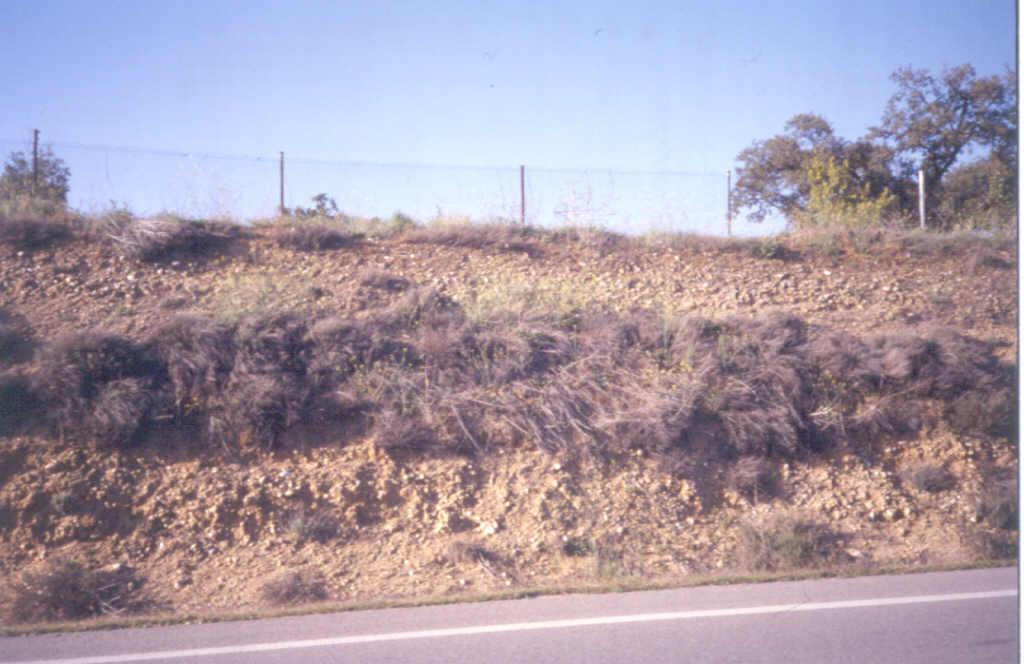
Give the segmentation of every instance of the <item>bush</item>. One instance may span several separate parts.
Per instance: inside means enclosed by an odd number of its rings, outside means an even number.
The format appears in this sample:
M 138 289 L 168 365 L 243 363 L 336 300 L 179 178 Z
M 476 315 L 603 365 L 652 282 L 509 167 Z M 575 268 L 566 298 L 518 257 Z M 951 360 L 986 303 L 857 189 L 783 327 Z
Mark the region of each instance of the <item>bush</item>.
M 453 541 L 448 547 L 445 558 L 454 565 L 494 563 L 499 561 L 499 557 L 493 552 L 483 545 L 478 542 L 463 540 Z
M 168 377 L 178 418 L 200 415 L 215 405 L 223 390 L 234 364 L 236 350 L 232 330 L 229 326 L 198 316 L 180 315 L 172 318 L 154 331 L 148 340 L 148 346 L 153 354 L 162 361 Z
M 143 348 L 124 338 L 100 332 L 87 332 L 64 336 L 42 350 L 37 361 L 38 370 L 33 376 L 33 388 L 46 402 L 48 416 L 53 419 L 62 433 L 80 433 L 96 442 L 123 445 L 134 441 L 147 422 L 162 374 L 160 363 Z
M 743 568 L 754 570 L 778 571 L 819 566 L 828 560 L 830 555 L 831 534 L 823 526 L 796 516 L 784 514 L 777 514 L 760 521 L 749 520 L 741 524 L 739 531 L 738 561 Z
M 42 404 L 32 384 L 26 377 L 19 373 L 6 372 L 0 374 L 0 436 L 9 436 L 20 432 L 42 415 Z
M 771 462 L 763 458 L 754 456 L 745 456 L 738 459 L 727 472 L 727 484 L 735 491 L 739 492 L 755 503 L 761 499 L 773 496 L 777 490 L 777 480 L 774 468 Z
M 24 320 L 0 310 L 0 363 L 8 364 L 17 363 L 29 358 L 34 344 L 31 336 L 27 329 L 27 325 Z
M 915 464 L 904 470 L 902 474 L 903 479 L 919 490 L 931 493 L 936 493 L 949 490 L 956 486 L 956 479 L 946 468 L 925 462 Z
M 312 511 L 300 510 L 292 515 L 286 522 L 286 530 L 296 536 L 299 543 L 304 543 L 308 541 L 323 543 L 337 536 L 340 529 L 339 521 L 334 515 L 321 511 Z
M 55 220 L 38 217 L 17 216 L 9 218 L 0 218 L 0 241 L 17 250 L 30 251 L 49 248 L 56 244 L 72 237 L 72 232 L 68 225 Z
M 360 284 L 366 286 L 383 290 L 395 292 L 401 292 L 407 290 L 411 283 L 406 279 L 400 276 L 375 268 L 368 268 L 359 274 L 358 279 Z
M 416 228 L 406 232 L 403 236 L 406 242 L 415 243 L 440 244 L 448 246 L 486 250 L 523 252 L 532 255 L 540 251 L 540 246 L 533 240 L 537 232 L 529 227 L 505 223 L 438 222 L 428 226 Z
M 228 223 L 184 219 L 171 216 L 157 218 L 135 219 L 111 231 L 108 237 L 121 247 L 128 255 L 144 262 L 157 262 L 174 259 L 190 259 L 206 257 L 220 251 L 241 234 L 239 228 Z
M 319 251 L 339 249 L 351 245 L 360 240 L 361 236 L 327 224 L 306 222 L 274 227 L 273 238 L 279 245 L 303 251 Z
M 282 572 L 262 585 L 261 592 L 264 600 L 275 605 L 291 605 L 324 600 L 328 597 L 324 579 L 319 572 L 302 569 Z
M 1018 503 L 1016 487 L 1013 479 L 989 482 L 979 497 L 977 504 L 977 515 L 994 527 L 1004 530 L 1018 530 Z
M 62 558 L 49 560 L 41 570 L 25 572 L 13 585 L 9 611 L 10 621 L 18 623 L 77 620 L 91 617 L 137 611 L 143 608 L 146 603 L 139 595 L 140 582 L 129 568 L 117 566 L 112 570 L 93 571 L 76 562 Z

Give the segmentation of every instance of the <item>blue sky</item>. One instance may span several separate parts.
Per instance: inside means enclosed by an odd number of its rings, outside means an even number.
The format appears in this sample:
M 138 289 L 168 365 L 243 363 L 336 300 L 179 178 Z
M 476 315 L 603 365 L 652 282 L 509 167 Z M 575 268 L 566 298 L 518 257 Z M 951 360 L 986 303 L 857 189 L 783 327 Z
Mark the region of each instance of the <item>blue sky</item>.
M 227 208 L 273 207 L 277 194 L 263 192 L 268 164 L 208 160 L 169 164 L 175 158 L 107 153 L 102 160 L 109 186 L 98 184 L 99 154 L 60 146 L 64 143 L 165 148 L 174 151 L 275 156 L 280 149 L 291 155 L 331 161 L 529 167 L 531 189 L 546 192 L 531 214 L 543 217 L 567 208 L 566 194 L 621 221 L 644 222 L 623 210 L 640 199 L 631 192 L 641 179 L 653 198 L 691 187 L 685 204 L 704 209 L 724 208 L 724 180 L 679 175 L 658 181 L 638 175 L 615 178 L 616 195 L 608 196 L 604 179 L 539 171 L 544 169 L 725 173 L 743 147 L 776 133 L 796 112 L 817 112 L 832 121 L 840 134 L 853 139 L 878 120 L 892 88 L 888 75 L 903 64 L 935 70 L 969 61 L 982 74 L 1000 73 L 1015 62 L 1015 4 L 1009 0 L 844 2 L 517 2 L 7 2 L 0 56 L 8 64 L 0 75 L 0 138 L 26 140 L 37 126 L 73 166 L 73 201 L 104 195 L 138 205 L 153 205 L 153 192 L 163 186 L 163 205 L 175 206 L 181 181 L 192 178 L 197 200 L 218 196 L 204 190 L 207 174 L 216 171 Z M 502 199 L 491 208 L 515 208 L 518 182 L 514 168 L 490 174 L 435 169 L 377 169 L 372 177 L 351 166 L 331 177 L 329 167 L 297 164 L 289 179 L 289 202 L 294 205 L 319 190 L 334 194 L 344 209 L 357 191 L 368 208 L 424 207 L 432 189 L 448 208 L 478 215 L 473 196 Z M 450 174 L 472 182 L 446 192 Z

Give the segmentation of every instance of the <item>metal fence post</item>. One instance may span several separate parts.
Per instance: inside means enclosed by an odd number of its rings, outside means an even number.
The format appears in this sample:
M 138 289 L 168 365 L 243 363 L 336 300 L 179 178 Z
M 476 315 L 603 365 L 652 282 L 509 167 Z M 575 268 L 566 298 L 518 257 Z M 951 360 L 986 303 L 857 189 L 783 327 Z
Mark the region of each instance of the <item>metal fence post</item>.
M 521 225 L 525 226 L 525 174 L 525 166 L 520 164 L 520 196 L 521 200 L 520 215 L 520 221 Z
M 285 169 L 284 152 L 281 150 L 279 158 L 279 212 L 283 217 L 286 213 L 285 202 L 285 177 L 284 173 Z
M 727 171 L 727 237 L 732 237 L 732 218 L 731 195 L 731 169 Z
M 918 170 L 919 217 L 920 227 L 921 230 L 926 229 L 926 207 L 925 196 L 926 192 L 925 185 L 925 174 L 923 168 Z
M 38 150 L 39 130 L 34 128 L 33 133 L 32 169 L 32 184 L 31 193 L 34 198 L 37 194 L 38 178 L 39 171 L 38 164 Z

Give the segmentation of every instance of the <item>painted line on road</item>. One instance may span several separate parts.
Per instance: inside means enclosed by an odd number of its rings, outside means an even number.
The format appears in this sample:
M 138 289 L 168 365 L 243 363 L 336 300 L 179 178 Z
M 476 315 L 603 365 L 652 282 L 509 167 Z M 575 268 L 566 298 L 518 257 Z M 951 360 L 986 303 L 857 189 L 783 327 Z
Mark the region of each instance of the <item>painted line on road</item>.
M 822 602 L 655 613 L 514 623 L 336 637 L 216 647 L 44 660 L 24 660 L 5 664 L 105 664 L 250 653 L 419 639 L 516 632 L 538 630 L 708 618 L 891 606 L 1000 598 L 1017 596 L 1016 588 L 992 591 Z

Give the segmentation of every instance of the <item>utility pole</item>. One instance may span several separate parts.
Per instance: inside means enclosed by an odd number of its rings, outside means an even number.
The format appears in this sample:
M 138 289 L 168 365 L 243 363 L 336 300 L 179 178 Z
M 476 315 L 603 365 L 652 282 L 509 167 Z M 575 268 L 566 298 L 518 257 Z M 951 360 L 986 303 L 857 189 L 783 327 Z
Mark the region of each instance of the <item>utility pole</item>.
M 38 181 L 38 150 L 39 130 L 34 128 L 33 133 L 32 171 L 32 187 L 31 192 L 33 197 L 36 196 Z
M 520 188 L 521 200 L 520 219 L 521 225 L 525 226 L 525 166 L 520 164 Z
M 732 219 L 731 196 L 731 169 L 727 171 L 727 236 L 732 237 Z
M 279 158 L 279 212 L 281 216 L 285 215 L 285 169 L 284 152 L 281 150 Z
M 923 168 L 918 170 L 919 217 L 920 227 L 921 230 L 926 229 L 926 206 L 925 197 L 926 193 L 925 184 L 925 174 Z

